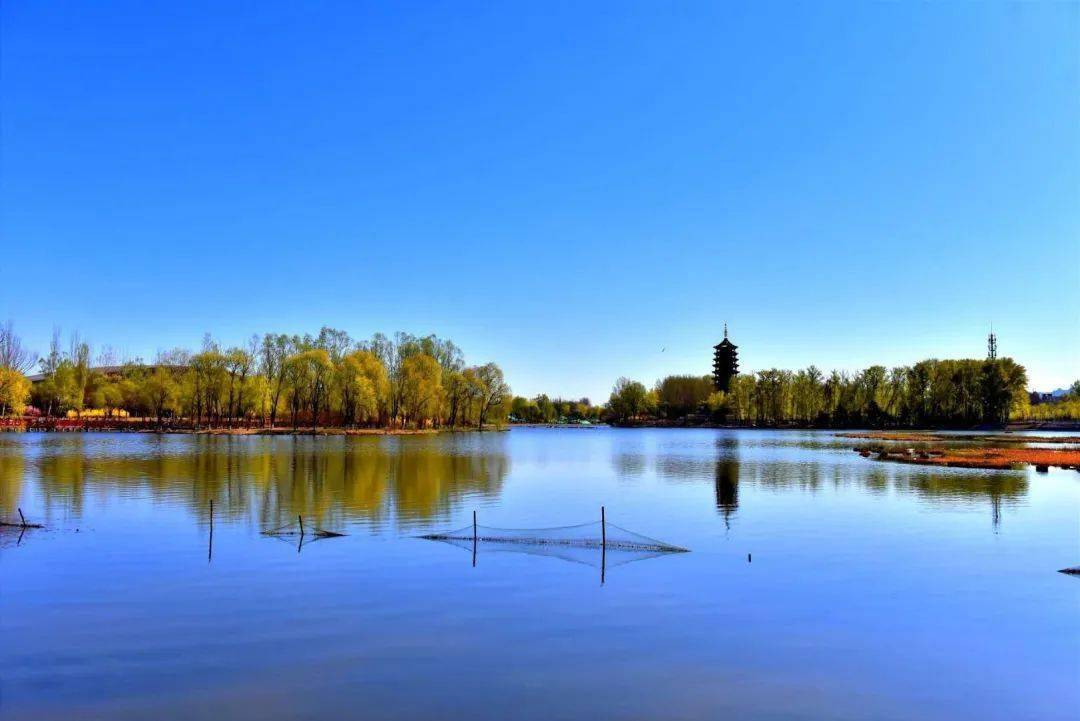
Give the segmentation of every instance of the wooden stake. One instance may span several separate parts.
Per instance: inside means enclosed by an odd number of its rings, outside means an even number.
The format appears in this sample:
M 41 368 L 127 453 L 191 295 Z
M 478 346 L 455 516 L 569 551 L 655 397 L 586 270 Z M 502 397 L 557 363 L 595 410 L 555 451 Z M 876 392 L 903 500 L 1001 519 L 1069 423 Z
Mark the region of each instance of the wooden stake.
M 28 525 L 26 521 L 25 517 L 20 507 L 18 510 L 22 524 L 23 527 L 26 527 Z
M 213 499 L 210 499 L 209 510 L 209 527 L 208 550 L 208 563 L 212 562 L 212 552 L 214 528 L 213 521 Z
M 475 544 L 477 540 L 477 513 L 474 509 L 473 514 L 473 539 Z
M 606 552 L 606 524 L 605 509 L 603 505 L 601 509 L 602 541 L 602 547 Z
M 298 514 L 298 519 L 300 530 L 300 535 L 302 539 L 304 535 L 304 528 L 302 519 L 302 515 Z

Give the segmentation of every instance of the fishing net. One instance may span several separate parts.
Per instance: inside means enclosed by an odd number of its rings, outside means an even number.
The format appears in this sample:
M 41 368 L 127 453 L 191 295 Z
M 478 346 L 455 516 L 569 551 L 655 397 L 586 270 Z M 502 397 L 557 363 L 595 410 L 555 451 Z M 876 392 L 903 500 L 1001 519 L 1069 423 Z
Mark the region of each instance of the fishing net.
M 327 530 L 316 527 L 303 527 L 297 519 L 297 521 L 285 524 L 276 528 L 263 531 L 262 535 L 277 537 L 299 536 L 303 536 L 315 538 L 323 538 L 340 537 L 347 534 Z
M 422 535 L 423 539 L 471 544 L 475 543 L 487 546 L 534 547 L 544 548 L 549 556 L 551 548 L 582 549 L 602 549 L 608 551 L 628 551 L 659 554 L 685 552 L 689 550 L 620 527 L 609 522 L 596 522 L 562 527 L 518 529 L 473 525 L 454 530 Z
M 475 545 L 471 537 L 467 540 L 425 536 L 426 538 L 448 544 L 474 556 L 478 554 L 486 555 L 490 553 L 511 553 L 552 558 L 596 568 L 612 568 L 637 561 L 667 556 L 671 551 L 649 551 L 631 550 L 624 548 L 609 548 L 605 550 L 600 546 L 584 546 L 487 541 L 480 545 L 479 539 Z

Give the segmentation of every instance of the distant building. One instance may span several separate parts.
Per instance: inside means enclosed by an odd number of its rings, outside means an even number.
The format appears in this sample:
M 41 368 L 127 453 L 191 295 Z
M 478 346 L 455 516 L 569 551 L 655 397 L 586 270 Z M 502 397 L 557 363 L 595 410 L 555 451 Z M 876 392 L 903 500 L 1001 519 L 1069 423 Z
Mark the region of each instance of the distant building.
M 738 357 L 737 346 L 729 341 L 726 323 L 724 329 L 724 339 L 714 347 L 713 379 L 714 387 L 718 390 L 727 392 L 730 388 L 731 381 L 738 372 Z

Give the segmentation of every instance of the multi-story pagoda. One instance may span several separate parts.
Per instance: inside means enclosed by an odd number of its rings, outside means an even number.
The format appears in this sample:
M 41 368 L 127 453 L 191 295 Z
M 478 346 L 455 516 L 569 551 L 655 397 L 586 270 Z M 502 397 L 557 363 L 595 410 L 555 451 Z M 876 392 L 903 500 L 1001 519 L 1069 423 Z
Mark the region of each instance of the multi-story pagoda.
M 725 322 L 723 340 L 714 347 L 713 381 L 716 389 L 727 392 L 730 388 L 730 384 L 733 377 L 738 374 L 738 359 L 737 346 L 729 341 L 727 327 Z

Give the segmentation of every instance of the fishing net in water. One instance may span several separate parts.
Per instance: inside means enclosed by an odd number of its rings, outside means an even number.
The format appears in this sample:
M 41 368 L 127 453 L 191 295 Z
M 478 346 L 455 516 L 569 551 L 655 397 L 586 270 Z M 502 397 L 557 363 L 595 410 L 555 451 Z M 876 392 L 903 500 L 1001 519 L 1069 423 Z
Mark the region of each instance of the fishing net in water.
M 474 561 L 477 554 L 487 555 L 491 553 L 511 553 L 552 558 L 596 568 L 611 568 L 637 561 L 661 557 L 669 555 L 671 551 L 652 551 L 630 550 L 623 548 L 612 548 L 604 549 L 600 546 L 585 546 L 486 541 L 481 545 L 478 540 L 475 544 L 471 538 L 465 540 L 439 537 L 434 535 L 422 537 L 446 543 L 474 556 Z
M 325 538 L 340 537 L 347 534 L 326 530 L 321 528 L 302 526 L 299 520 L 288 523 L 278 527 L 262 531 L 262 535 L 277 537 L 302 536 L 316 538 Z
M 463 528 L 419 536 L 424 539 L 452 542 L 456 545 L 463 544 L 483 543 L 486 550 L 489 546 L 509 547 L 514 550 L 530 547 L 544 549 L 545 555 L 551 555 L 552 549 L 593 549 L 611 552 L 627 551 L 651 554 L 680 553 L 689 550 L 620 527 L 609 522 L 597 522 L 561 527 L 519 529 L 472 525 Z

